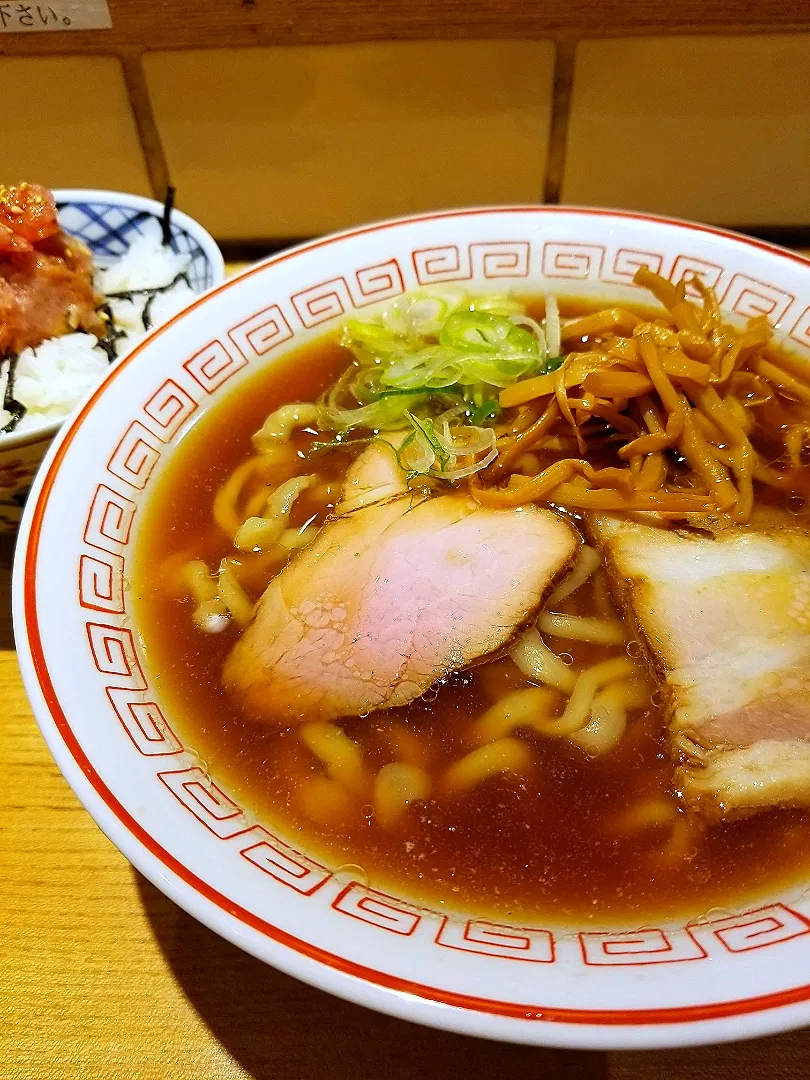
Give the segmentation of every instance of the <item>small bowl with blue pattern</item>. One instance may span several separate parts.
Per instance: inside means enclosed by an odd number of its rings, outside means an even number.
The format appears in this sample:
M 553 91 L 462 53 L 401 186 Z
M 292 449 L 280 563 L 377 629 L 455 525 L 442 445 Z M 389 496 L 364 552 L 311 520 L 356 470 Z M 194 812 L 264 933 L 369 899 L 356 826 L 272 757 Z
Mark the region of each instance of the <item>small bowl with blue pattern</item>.
M 71 357 L 63 348 L 46 357 L 37 352 L 36 367 L 45 408 L 31 408 L 18 424 L 7 408 L 1 419 L 12 420 L 0 434 L 0 533 L 16 533 L 25 499 L 37 470 L 56 432 L 69 414 L 104 377 L 106 366 L 127 354 L 143 336 L 169 318 L 203 292 L 220 284 L 225 279 L 223 256 L 210 234 L 188 215 L 141 196 L 101 190 L 62 189 L 53 191 L 62 230 L 83 242 L 93 255 L 96 271 L 96 287 L 105 297 L 114 333 L 93 349 L 93 358 L 84 367 L 77 397 L 75 381 L 71 387 L 74 397 L 63 406 L 56 391 L 53 403 L 49 402 L 47 378 L 52 370 L 54 383 L 63 378 Z M 31 387 L 32 351 L 25 350 L 15 371 L 16 357 L 0 360 L 3 404 L 14 399 L 14 381 Z M 86 349 L 85 334 L 53 340 Z M 143 266 L 152 268 L 143 276 Z

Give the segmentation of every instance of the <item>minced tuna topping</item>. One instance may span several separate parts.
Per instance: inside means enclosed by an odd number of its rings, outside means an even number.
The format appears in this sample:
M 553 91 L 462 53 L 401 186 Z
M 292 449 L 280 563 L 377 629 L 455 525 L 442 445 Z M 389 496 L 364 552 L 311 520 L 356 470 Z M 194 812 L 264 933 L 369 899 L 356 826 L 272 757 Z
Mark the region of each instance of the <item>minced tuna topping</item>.
M 177 251 L 170 224 L 171 200 L 167 201 L 163 220 L 145 213 L 133 225 L 129 246 L 118 255 L 96 260 L 83 243 L 60 228 L 53 194 L 39 185 L 24 183 L 14 187 L 0 185 L 0 434 L 20 433 L 58 422 L 102 379 L 107 367 L 144 335 L 183 308 L 194 295 L 187 276 L 192 256 Z
M 80 241 L 68 236 L 59 228 L 54 200 L 49 191 L 39 185 L 22 184 L 15 187 L 0 186 L 0 357 L 37 345 L 46 340 L 82 329 L 103 337 L 105 330 L 104 319 L 98 311 L 102 299 L 93 286 L 93 256 Z

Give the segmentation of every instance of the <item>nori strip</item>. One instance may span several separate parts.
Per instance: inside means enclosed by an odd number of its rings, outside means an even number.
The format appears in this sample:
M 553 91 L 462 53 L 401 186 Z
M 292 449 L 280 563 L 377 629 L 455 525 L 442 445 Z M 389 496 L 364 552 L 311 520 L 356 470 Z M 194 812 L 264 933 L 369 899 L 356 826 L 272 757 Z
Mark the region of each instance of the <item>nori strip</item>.
M 155 294 L 167 292 L 183 280 L 190 288 L 190 283 L 186 271 L 182 271 L 171 281 L 166 285 L 158 287 L 127 290 L 106 294 L 107 299 L 120 299 L 131 300 L 136 296 L 144 295 L 154 297 Z
M 156 293 L 153 293 L 148 296 L 143 309 L 141 317 L 143 327 L 147 332 L 152 326 L 151 307 L 155 299 Z
M 117 359 L 118 353 L 117 343 L 122 338 L 126 336 L 124 331 L 117 328 L 115 324 L 115 320 L 109 304 L 105 303 L 98 310 L 102 311 L 107 317 L 107 328 L 104 337 L 97 339 L 97 344 L 105 353 L 109 363 L 113 363 Z
M 168 186 L 166 196 L 164 202 L 164 209 L 162 219 L 162 242 L 164 247 L 172 246 L 171 217 L 172 211 L 174 207 L 175 191 L 174 187 Z
M 153 325 L 151 313 L 151 306 L 158 294 L 168 292 L 182 281 L 190 287 L 190 282 L 187 274 L 184 270 L 166 285 L 157 287 L 128 290 L 106 294 L 106 299 L 120 299 L 132 301 L 135 296 L 146 296 L 146 301 L 140 317 L 145 331 L 149 331 Z M 109 303 L 105 303 L 98 309 L 107 315 L 107 332 L 104 338 L 98 339 L 98 345 L 106 354 L 110 363 L 117 359 L 117 341 L 126 336 L 124 331 L 118 330 L 115 326 L 115 321 Z
M 11 414 L 11 418 L 5 426 L 0 429 L 0 433 L 10 433 L 14 431 L 24 416 L 27 410 L 25 406 L 14 398 L 14 392 L 16 369 L 19 357 L 15 354 L 9 354 L 0 361 L 0 363 L 8 361 L 8 367 L 7 380 L 3 400 L 3 409 Z
M 160 287 L 136 289 L 107 294 L 107 299 L 123 299 L 132 301 L 135 296 L 146 296 L 146 302 L 141 314 L 141 319 L 144 330 L 149 331 L 152 327 L 151 306 L 158 294 L 168 292 L 183 280 L 190 288 L 190 283 L 186 272 L 184 270 L 166 285 Z M 112 316 L 106 304 L 102 310 L 108 311 L 112 322 Z M 117 337 L 124 336 L 118 332 Z

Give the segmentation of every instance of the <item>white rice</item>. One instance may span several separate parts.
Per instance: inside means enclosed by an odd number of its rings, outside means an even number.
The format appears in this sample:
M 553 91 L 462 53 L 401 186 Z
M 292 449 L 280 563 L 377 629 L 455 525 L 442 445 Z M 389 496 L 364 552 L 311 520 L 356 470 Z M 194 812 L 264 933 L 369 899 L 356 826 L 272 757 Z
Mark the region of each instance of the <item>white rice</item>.
M 176 280 L 189 269 L 190 256 L 178 254 L 162 246 L 159 229 L 136 238 L 126 253 L 105 268 L 97 268 L 95 286 L 107 299 L 117 331 L 122 334 L 117 343 L 117 358 L 123 356 L 152 328 L 164 322 L 188 304 L 195 294 L 185 280 Z M 109 359 L 93 335 L 82 331 L 44 341 L 39 347 L 24 349 L 16 362 L 13 399 L 25 407 L 26 411 L 13 433 L 29 431 L 48 425 L 65 417 L 101 379 L 109 367 Z M 13 417 L 1 407 L 6 389 L 10 362 L 4 362 L 0 374 L 0 428 L 5 427 Z M 138 290 L 165 290 L 154 294 L 142 294 Z M 128 298 L 111 295 L 124 292 L 136 294 Z

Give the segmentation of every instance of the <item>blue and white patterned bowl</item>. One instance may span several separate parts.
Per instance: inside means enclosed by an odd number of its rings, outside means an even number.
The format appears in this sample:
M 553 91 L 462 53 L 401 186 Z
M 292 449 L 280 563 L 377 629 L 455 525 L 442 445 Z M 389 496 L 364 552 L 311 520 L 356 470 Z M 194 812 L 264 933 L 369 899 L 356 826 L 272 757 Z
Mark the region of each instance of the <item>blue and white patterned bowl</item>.
M 124 254 L 138 236 L 161 227 L 164 209 L 158 202 L 142 197 L 105 191 L 62 189 L 53 191 L 62 228 L 85 243 L 101 267 Z M 195 220 L 174 209 L 171 215 L 171 247 L 176 253 L 192 255 L 188 274 L 190 287 L 198 294 L 224 280 L 224 265 L 222 255 L 213 239 Z
M 59 221 L 65 231 L 83 241 L 93 254 L 97 264 L 103 268 L 122 255 L 137 237 L 151 231 L 161 231 L 164 208 L 157 201 L 136 195 L 93 189 L 58 189 L 53 192 L 59 212 Z M 41 462 L 62 421 L 21 433 L 0 434 L 0 533 L 16 533 L 25 499 Z M 194 292 L 200 293 L 221 283 L 225 277 L 223 257 L 213 238 L 201 225 L 184 213 L 173 209 L 170 220 L 171 246 L 175 252 L 192 256 L 187 278 Z

